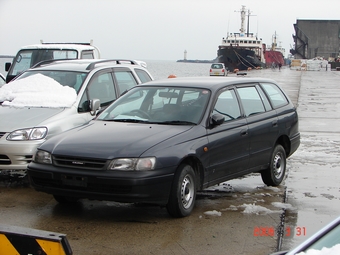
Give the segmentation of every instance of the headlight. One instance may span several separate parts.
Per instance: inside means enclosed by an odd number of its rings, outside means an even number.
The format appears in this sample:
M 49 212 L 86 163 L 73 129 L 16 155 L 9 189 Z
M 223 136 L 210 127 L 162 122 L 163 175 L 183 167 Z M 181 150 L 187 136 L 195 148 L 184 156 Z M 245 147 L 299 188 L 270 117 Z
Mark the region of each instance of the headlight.
M 45 127 L 39 127 L 35 128 L 32 128 L 22 129 L 14 131 L 7 136 L 7 140 L 14 141 L 18 141 L 37 140 L 42 139 L 46 137 L 47 133 L 47 128 Z
M 136 170 L 140 171 L 147 170 L 153 170 L 155 166 L 156 160 L 153 156 L 148 158 L 123 158 L 112 160 L 109 166 L 108 165 L 108 170 L 116 170 L 131 171 Z
M 51 154 L 48 152 L 40 150 L 38 150 L 34 156 L 33 159 L 34 162 L 44 164 L 52 164 L 52 161 Z

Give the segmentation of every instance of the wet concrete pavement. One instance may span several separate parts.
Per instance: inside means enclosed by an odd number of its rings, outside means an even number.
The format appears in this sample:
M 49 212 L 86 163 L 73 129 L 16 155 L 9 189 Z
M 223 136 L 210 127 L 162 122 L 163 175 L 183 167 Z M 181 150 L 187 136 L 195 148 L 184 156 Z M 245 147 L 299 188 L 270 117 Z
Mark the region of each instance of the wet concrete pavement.
M 248 72 L 248 76 L 259 76 L 273 78 L 283 87 L 298 108 L 300 120 L 301 142 L 300 148 L 288 161 L 288 174 L 284 183 L 277 188 L 267 187 L 262 183 L 261 177 L 257 174 L 227 182 L 199 193 L 196 206 L 193 213 L 188 217 L 180 219 L 172 219 L 164 209 L 156 206 L 123 204 L 111 202 L 83 200 L 71 207 L 60 206 L 50 195 L 35 191 L 31 188 L 13 184 L 8 187 L 5 182 L 0 185 L 0 224 L 26 227 L 62 233 L 66 234 L 74 254 L 248 254 L 271 254 L 279 245 L 283 249 L 287 249 L 307 238 L 320 228 L 340 214 L 339 169 L 340 139 L 339 88 L 340 72 L 305 72 L 283 69 L 279 71 L 264 70 Z M 284 231 L 281 239 L 277 232 L 281 226 Z

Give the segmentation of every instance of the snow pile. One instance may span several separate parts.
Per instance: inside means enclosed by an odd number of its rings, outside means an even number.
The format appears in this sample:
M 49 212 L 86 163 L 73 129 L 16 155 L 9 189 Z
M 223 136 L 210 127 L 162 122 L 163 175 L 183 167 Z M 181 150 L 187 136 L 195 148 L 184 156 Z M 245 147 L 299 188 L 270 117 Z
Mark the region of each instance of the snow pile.
M 72 88 L 68 86 L 63 86 L 53 79 L 49 77 L 45 76 L 41 74 L 36 74 L 22 79 L 16 80 L 4 85 L 0 89 L 0 102 L 3 102 L 2 105 L 18 107 L 48 107 L 52 108 L 63 107 L 71 107 L 76 100 L 77 96 L 76 91 Z
M 206 215 L 213 216 L 221 216 L 222 214 L 222 213 L 215 210 L 211 211 L 207 211 L 203 213 Z
M 259 214 L 265 214 L 274 213 L 278 211 L 273 211 L 265 207 L 253 204 L 244 204 L 240 207 L 243 207 L 244 209 L 243 213 L 246 214 L 253 214 L 253 213 L 258 215 Z
M 302 252 L 297 254 L 298 255 L 329 255 L 340 254 L 340 244 L 337 244 L 331 248 L 327 248 L 325 247 L 320 250 L 311 249 L 306 252 Z

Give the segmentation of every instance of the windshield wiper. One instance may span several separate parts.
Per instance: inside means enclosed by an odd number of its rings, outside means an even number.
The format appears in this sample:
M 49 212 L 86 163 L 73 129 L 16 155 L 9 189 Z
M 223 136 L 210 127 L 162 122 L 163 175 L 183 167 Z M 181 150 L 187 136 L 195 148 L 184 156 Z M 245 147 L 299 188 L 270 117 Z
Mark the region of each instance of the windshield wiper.
M 160 122 L 160 124 L 164 124 L 177 125 L 196 125 L 196 123 L 188 121 L 183 121 L 176 120 L 172 121 L 168 121 Z
M 149 123 L 149 121 L 142 120 L 138 119 L 107 119 L 104 121 L 109 121 L 120 122 L 124 122 L 139 123 Z

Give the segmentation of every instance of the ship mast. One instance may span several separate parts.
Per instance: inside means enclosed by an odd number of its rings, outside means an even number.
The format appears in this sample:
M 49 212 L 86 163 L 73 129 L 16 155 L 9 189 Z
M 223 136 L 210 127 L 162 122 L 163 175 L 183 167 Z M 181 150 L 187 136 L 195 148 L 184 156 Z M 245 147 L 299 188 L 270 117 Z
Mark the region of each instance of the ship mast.
M 273 38 L 272 42 L 273 40 L 272 45 L 272 50 L 276 50 L 275 49 L 277 45 L 276 38 L 277 40 L 276 34 L 276 30 L 275 33 L 273 36 Z
M 244 35 L 245 31 L 244 25 L 245 21 L 246 14 L 246 10 L 244 5 L 242 5 L 242 8 L 240 12 L 241 12 L 241 26 L 240 31 L 241 35 Z M 254 15 L 250 15 L 251 13 L 251 12 L 248 8 L 248 12 L 247 17 L 248 17 L 247 22 L 247 37 L 249 37 L 249 28 L 250 16 L 256 16 Z
M 240 33 L 243 34 L 244 34 L 245 30 L 244 27 L 245 15 L 246 11 L 245 13 L 245 7 L 246 6 L 242 5 L 242 8 L 240 12 L 241 12 L 241 24 Z

